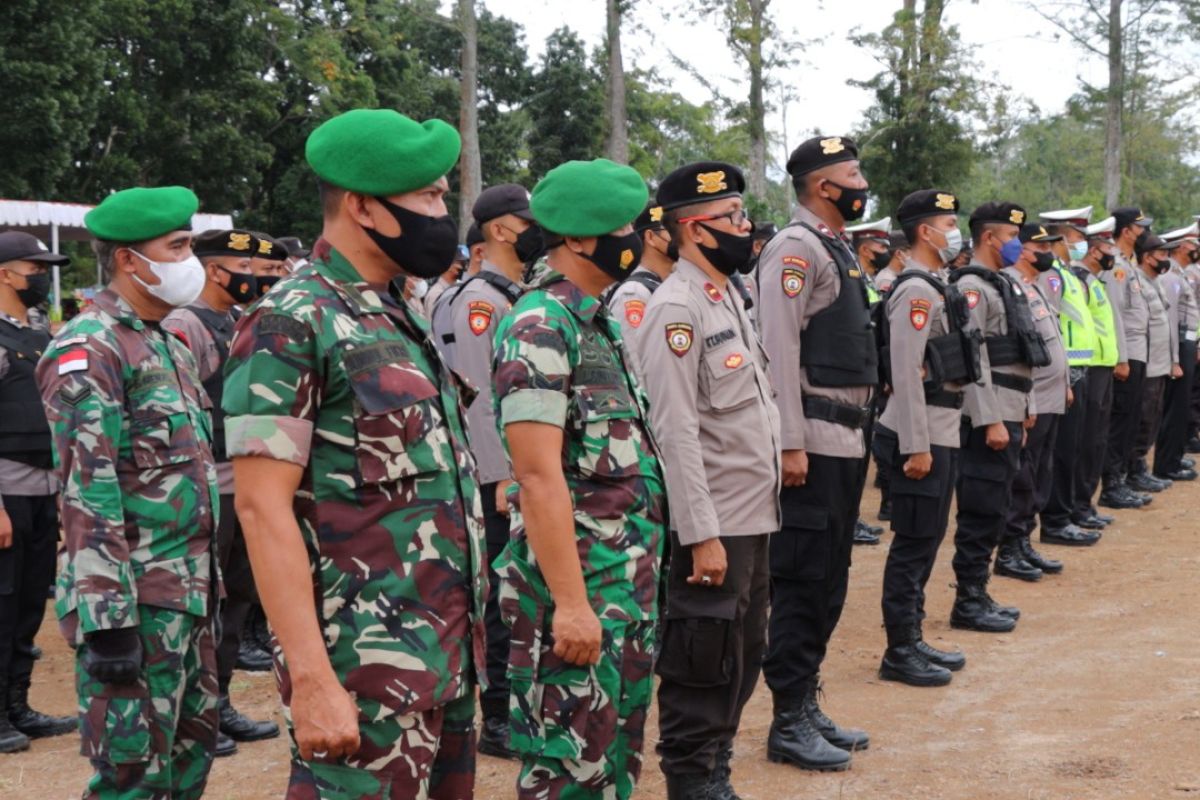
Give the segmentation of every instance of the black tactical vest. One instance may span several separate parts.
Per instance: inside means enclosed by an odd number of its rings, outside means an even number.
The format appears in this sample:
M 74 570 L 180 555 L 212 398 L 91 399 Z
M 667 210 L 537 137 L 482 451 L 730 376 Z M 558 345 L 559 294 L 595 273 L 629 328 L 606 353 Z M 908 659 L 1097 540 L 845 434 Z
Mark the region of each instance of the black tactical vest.
M 832 304 L 814 315 L 801 335 L 801 363 L 806 368 L 807 378 L 813 385 L 825 387 L 874 386 L 878 381 L 878 355 L 870 307 L 860 267 L 843 241 L 831 235 L 827 236 L 805 223 L 797 223 L 818 236 L 834 260 L 840 279 L 840 291 Z
M 50 431 L 42 399 L 35 378 L 35 368 L 51 337 L 47 331 L 29 327 L 17 327 L 6 321 L 0 321 L 0 346 L 7 352 L 8 371 L 0 381 L 0 457 L 44 469 L 52 468 Z
M 975 265 L 955 269 L 950 282 L 955 283 L 966 275 L 976 275 L 991 284 L 1001 296 L 1004 306 L 1008 332 L 1004 335 L 986 336 L 985 341 L 991 366 L 1001 366 L 1019 363 L 1032 367 L 1044 367 L 1051 363 L 1050 352 L 1044 340 L 1038 332 L 1023 289 L 1017 282 L 1007 275 Z
M 236 320 L 232 314 L 225 314 L 206 308 L 189 306 L 188 310 L 195 314 L 211 335 L 218 352 L 220 365 L 216 371 L 202 382 L 203 387 L 213 404 L 212 415 L 212 448 L 215 461 L 223 462 L 228 460 L 225 441 L 225 414 L 222 407 L 223 387 L 224 380 L 223 367 L 228 360 L 229 350 Z
M 953 284 L 948 286 L 937 277 L 921 270 L 911 269 L 902 272 L 889 290 L 893 293 L 905 280 L 922 279 L 944 298 L 949 332 L 938 336 L 930 336 L 926 342 L 925 361 L 928 366 L 927 374 L 923 382 L 927 397 L 942 392 L 946 383 L 962 384 L 978 382 L 982 375 L 980 352 L 984 337 L 977 331 L 967 331 L 969 312 L 966 299 Z M 886 300 L 880 303 L 884 310 L 881 328 L 887 332 Z M 880 364 L 891 366 L 885 355 Z

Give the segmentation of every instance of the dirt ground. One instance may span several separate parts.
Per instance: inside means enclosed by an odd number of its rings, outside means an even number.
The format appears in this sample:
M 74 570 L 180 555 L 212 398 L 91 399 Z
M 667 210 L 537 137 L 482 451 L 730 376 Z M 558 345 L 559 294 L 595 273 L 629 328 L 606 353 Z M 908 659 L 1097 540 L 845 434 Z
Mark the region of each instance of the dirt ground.
M 849 602 L 825 666 L 826 710 L 840 722 L 866 728 L 872 736 L 870 750 L 856 755 L 848 773 L 820 775 L 766 762 L 765 739 L 770 721 L 770 696 L 762 684 L 746 710 L 733 761 L 735 787 L 746 800 L 801 798 L 1082 800 L 1096 798 L 1200 798 L 1200 495 L 1200 484 L 1184 484 L 1161 494 L 1147 511 L 1123 511 L 1097 547 L 1082 550 L 1045 546 L 1046 552 L 1067 562 L 1064 573 L 1031 585 L 1003 578 L 993 580 L 993 596 L 1021 608 L 1024 616 L 1013 634 L 993 635 L 950 631 L 952 528 L 931 582 L 926 638 L 936 645 L 961 647 L 969 663 L 948 688 L 918 689 L 880 681 L 876 673 L 884 639 L 879 608 L 881 577 L 890 533 L 880 547 L 855 548 Z M 0 757 L 0 798 L 77 798 L 90 772 L 74 736 L 36 741 L 30 752 Z M 241 746 L 239 754 L 214 764 L 206 797 L 253 800 L 283 796 L 289 755 L 283 738 Z M 38 640 L 46 652 L 35 673 L 33 700 L 38 709 L 61 714 L 74 713 L 70 655 L 49 618 Z M 253 716 L 279 715 L 273 681 L 268 675 L 237 673 L 233 687 L 235 706 Z M 512 797 L 513 764 L 480 756 L 476 797 L 483 799 Z M 664 781 L 651 751 L 636 799 L 665 798 Z M 879 497 L 869 488 L 862 506 L 872 521 Z M 654 719 L 646 741 L 655 740 Z

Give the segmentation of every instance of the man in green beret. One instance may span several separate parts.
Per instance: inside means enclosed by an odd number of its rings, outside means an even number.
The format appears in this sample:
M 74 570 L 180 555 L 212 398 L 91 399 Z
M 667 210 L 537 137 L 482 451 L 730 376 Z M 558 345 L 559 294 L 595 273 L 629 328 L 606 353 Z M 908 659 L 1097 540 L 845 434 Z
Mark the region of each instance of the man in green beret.
M 642 242 L 631 224 L 645 205 L 649 192 L 636 170 L 600 159 L 568 162 L 550 171 L 533 191 L 530 207 L 548 248 L 533 283 L 496 330 L 493 381 L 497 418 L 516 481 L 509 498 L 512 521 L 510 542 L 495 564 L 500 581 L 500 612 L 510 631 L 510 744 L 523 760 L 516 787 L 518 798 L 629 798 L 642 767 L 643 732 L 652 692 L 652 658 L 665 509 L 664 480 L 658 452 L 650 431 L 645 397 L 633 376 L 618 325 L 598 297 L 608 286 L 627 277 L 638 265 Z
M 391 110 L 354 110 L 325 122 L 307 139 L 306 158 L 320 180 L 324 224 L 310 267 L 285 277 L 237 323 L 223 392 L 228 453 L 233 463 L 236 509 L 243 527 L 260 598 L 278 642 L 276 672 L 293 746 L 288 798 L 471 798 L 474 780 L 474 694 L 483 673 L 483 604 L 487 589 L 476 468 L 468 450 L 460 391 L 432 345 L 427 321 L 406 303 L 397 288 L 407 278 L 427 279 L 445 272 L 457 249 L 457 227 L 445 210 L 446 174 L 457 161 L 461 142 L 455 129 L 437 119 L 422 124 Z
M 218 490 L 211 444 L 210 404 L 188 347 L 160 325 L 171 309 L 195 301 L 204 284 L 204 271 L 192 251 L 191 220 L 199 205 L 195 194 L 183 187 L 133 188 L 111 195 L 84 217 L 108 285 L 85 311 L 66 324 L 41 358 L 36 375 L 52 433 L 55 465 L 61 482 L 61 518 L 65 555 L 56 590 L 56 611 L 62 631 L 75 651 L 82 748 L 95 770 L 84 796 L 111 798 L 154 797 L 199 798 L 204 790 L 217 737 L 217 689 L 213 621 L 219 585 L 214 549 Z

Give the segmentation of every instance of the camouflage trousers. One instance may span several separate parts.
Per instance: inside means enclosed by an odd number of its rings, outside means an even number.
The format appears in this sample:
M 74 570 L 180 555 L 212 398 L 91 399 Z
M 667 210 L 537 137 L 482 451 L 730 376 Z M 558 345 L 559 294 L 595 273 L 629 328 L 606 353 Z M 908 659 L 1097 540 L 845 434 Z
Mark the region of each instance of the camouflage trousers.
M 553 653 L 549 624 L 520 614 L 512 624 L 512 652 L 510 656 L 510 717 L 511 747 L 521 755 L 522 765 L 517 781 L 517 796 L 523 800 L 624 800 L 632 795 L 641 771 L 644 729 L 653 690 L 654 621 L 628 622 L 602 620 L 603 639 L 600 662 L 584 667 L 569 664 Z
M 137 683 L 126 687 L 95 681 L 82 666 L 87 644 L 80 644 L 76 656 L 76 674 L 82 744 L 81 753 L 91 760 L 95 772 L 84 793 L 85 800 L 181 799 L 202 797 L 216 744 L 218 720 L 214 630 L 212 619 L 150 606 L 138 606 L 139 631 L 144 653 L 142 673 Z
M 361 747 L 353 756 L 332 761 L 302 761 L 293 737 L 291 773 L 286 800 L 472 800 L 474 791 L 475 759 L 475 701 L 473 688 L 469 695 L 428 711 L 391 716 L 375 722 L 360 721 Z

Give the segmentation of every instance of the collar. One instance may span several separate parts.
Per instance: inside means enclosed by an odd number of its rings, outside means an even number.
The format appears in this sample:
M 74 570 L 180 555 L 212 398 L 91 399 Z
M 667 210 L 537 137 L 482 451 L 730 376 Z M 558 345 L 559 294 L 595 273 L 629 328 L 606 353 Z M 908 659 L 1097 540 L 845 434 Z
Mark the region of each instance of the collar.
M 110 288 L 105 288 L 95 296 L 93 303 L 99 309 L 115 319 L 121 324 L 136 331 L 143 331 L 147 324 L 137 316 L 131 307 L 120 295 Z
M 843 238 L 842 232 L 833 230 L 825 221 L 805 206 L 799 205 L 793 215 L 792 220 L 795 222 L 804 222 L 822 233 L 835 238 Z
M 539 282 L 539 286 L 558 301 L 578 319 L 586 324 L 591 324 L 595 318 L 601 311 L 603 304 L 596 298 L 584 292 L 564 276 L 554 271 L 547 265 L 548 274 Z
M 386 313 L 388 309 L 380 293 L 380 289 L 364 281 L 352 264 L 335 248 L 329 247 L 328 252 L 313 262 L 314 269 L 334 290 L 347 304 L 356 315 L 372 313 Z
M 0 311 L 0 321 L 5 322 L 14 327 L 20 329 L 29 328 L 33 327 L 30 324 L 21 322 L 16 318 L 3 311 Z

